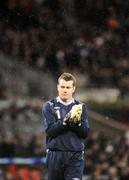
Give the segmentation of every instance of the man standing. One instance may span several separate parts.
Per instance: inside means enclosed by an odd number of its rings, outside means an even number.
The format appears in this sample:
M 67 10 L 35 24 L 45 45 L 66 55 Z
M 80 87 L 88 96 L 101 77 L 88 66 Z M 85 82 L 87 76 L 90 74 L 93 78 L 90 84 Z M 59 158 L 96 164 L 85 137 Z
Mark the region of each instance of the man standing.
M 57 87 L 58 95 L 55 99 L 48 101 L 43 104 L 42 112 L 44 125 L 46 134 L 47 161 L 48 173 L 48 180 L 82 180 L 83 171 L 84 165 L 84 139 L 88 136 L 89 130 L 88 120 L 87 113 L 87 106 L 83 103 L 81 103 L 73 98 L 73 93 L 75 92 L 76 84 L 76 79 L 72 74 L 68 73 L 64 73 L 59 77 Z

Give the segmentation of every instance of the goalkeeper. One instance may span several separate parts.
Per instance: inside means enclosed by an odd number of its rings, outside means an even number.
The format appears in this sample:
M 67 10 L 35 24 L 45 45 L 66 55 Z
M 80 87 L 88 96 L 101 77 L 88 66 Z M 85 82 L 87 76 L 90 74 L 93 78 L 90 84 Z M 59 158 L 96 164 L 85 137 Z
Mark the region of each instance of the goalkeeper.
M 75 92 L 76 84 L 76 79 L 72 74 L 68 73 L 63 73 L 58 79 L 57 89 L 58 93 L 57 97 L 44 103 L 42 110 L 42 117 L 46 135 L 47 160 L 48 174 L 48 180 L 82 180 L 83 171 L 84 165 L 84 140 L 85 142 L 89 132 L 89 128 L 87 112 L 87 108 L 86 104 L 83 104 L 73 98 L 73 93 Z

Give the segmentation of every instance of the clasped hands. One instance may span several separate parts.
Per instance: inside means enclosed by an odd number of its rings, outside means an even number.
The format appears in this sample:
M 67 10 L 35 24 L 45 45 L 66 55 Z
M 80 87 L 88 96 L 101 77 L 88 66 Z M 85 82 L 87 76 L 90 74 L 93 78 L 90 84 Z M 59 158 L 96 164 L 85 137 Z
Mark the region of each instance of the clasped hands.
M 77 105 L 73 105 L 71 110 L 70 111 L 66 116 L 64 119 L 63 125 L 64 124 L 65 126 L 68 122 L 71 123 L 78 124 L 76 125 L 81 126 L 81 121 L 82 109 L 82 105 L 84 104 L 79 104 Z

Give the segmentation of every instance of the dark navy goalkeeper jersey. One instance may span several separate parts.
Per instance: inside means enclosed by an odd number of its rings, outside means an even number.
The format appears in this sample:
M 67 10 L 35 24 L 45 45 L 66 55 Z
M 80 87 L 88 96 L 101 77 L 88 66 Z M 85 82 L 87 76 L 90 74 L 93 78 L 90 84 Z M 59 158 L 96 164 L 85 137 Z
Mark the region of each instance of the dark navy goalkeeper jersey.
M 83 109 L 81 117 L 81 126 L 77 126 L 76 124 L 72 123 L 68 125 L 63 125 L 63 121 L 67 113 L 71 110 L 72 106 L 76 104 L 80 104 L 80 102 L 74 99 L 68 104 L 64 104 L 60 99 L 59 97 L 58 97 L 54 99 L 46 102 L 43 105 L 42 112 L 43 118 L 43 122 L 45 129 L 47 137 L 46 138 L 46 148 L 51 150 L 68 151 L 75 151 L 75 152 L 84 150 L 84 140 L 87 136 L 89 131 L 88 119 L 87 112 L 87 107 L 84 103 L 83 105 Z

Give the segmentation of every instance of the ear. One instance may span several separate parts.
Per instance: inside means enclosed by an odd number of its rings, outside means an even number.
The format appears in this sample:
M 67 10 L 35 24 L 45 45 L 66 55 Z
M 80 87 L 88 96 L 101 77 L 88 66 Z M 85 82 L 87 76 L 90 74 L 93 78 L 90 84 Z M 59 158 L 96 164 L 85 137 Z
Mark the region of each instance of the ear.
M 74 85 L 73 90 L 73 94 L 75 91 L 76 87 Z
M 57 83 L 57 91 L 59 86 Z

